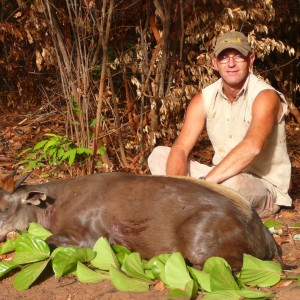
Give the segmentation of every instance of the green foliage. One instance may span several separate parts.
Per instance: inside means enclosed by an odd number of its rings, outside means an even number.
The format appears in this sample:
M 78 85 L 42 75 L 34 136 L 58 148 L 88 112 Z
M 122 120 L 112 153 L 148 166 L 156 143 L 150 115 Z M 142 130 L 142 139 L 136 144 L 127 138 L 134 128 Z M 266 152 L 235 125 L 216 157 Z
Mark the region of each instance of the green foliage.
M 267 287 L 277 284 L 283 277 L 281 268 L 277 263 L 269 261 L 263 261 L 246 254 L 244 256 L 244 262 L 240 273 L 235 277 L 230 266 L 222 257 L 211 257 L 205 263 L 202 271 L 187 266 L 181 253 L 165 254 L 157 255 L 148 261 L 142 260 L 139 253 L 133 252 L 122 246 L 110 246 L 106 238 L 100 237 L 93 248 L 59 247 L 51 253 L 45 240 L 52 233 L 35 223 L 31 223 L 28 230 L 20 232 L 21 236 L 15 239 L 14 243 L 10 240 L 4 243 L 0 248 L 0 253 L 5 253 L 9 250 L 15 253 L 12 262 L 0 261 L 0 278 L 8 274 L 15 269 L 21 269 L 15 276 L 13 282 L 14 287 L 19 290 L 24 290 L 30 287 L 50 264 L 52 260 L 52 268 L 56 277 L 72 274 L 77 277 L 79 281 L 92 283 L 106 279 L 110 279 L 115 287 L 121 291 L 131 291 L 136 292 L 147 291 L 153 280 L 162 280 L 169 289 L 168 299 L 190 299 L 197 296 L 199 289 L 205 292 L 205 300 L 223 299 L 267 299 L 275 296 L 271 293 L 267 293 L 245 287 L 250 286 Z
M 50 133 L 44 135 L 50 138 L 37 143 L 34 147 L 26 149 L 19 154 L 18 157 L 22 157 L 26 154 L 25 158 L 15 165 L 25 165 L 26 167 L 23 171 L 25 172 L 31 169 L 34 169 L 38 167 L 43 167 L 47 164 L 54 166 L 59 166 L 65 163 L 71 167 L 75 161 L 76 162 L 83 160 L 92 155 L 92 150 L 85 148 L 76 146 L 73 141 L 68 140 L 65 136 L 61 136 Z M 103 148 L 101 153 L 106 152 Z

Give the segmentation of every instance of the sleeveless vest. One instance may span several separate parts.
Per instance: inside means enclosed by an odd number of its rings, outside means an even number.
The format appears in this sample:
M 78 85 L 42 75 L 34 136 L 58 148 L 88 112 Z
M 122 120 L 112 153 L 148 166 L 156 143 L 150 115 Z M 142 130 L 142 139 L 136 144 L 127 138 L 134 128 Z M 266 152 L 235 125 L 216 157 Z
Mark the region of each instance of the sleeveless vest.
M 291 164 L 287 152 L 284 117 L 288 109 L 287 103 L 284 96 L 262 80 L 250 73 L 244 86 L 233 103 L 228 101 L 222 90 L 222 80 L 220 79 L 202 90 L 202 96 L 206 118 L 206 124 L 208 135 L 213 146 L 215 153 L 213 159 L 213 164 L 216 165 L 238 144 L 242 141 L 246 134 L 251 122 L 252 114 L 252 104 L 256 97 L 261 91 L 269 89 L 275 90 L 279 95 L 283 108 L 283 112 L 281 117 L 265 144 L 261 152 L 255 159 L 243 172 L 249 173 L 261 178 L 267 189 L 271 191 L 276 197 L 276 204 L 281 205 L 290 206 L 292 201 L 288 194 L 288 192 L 291 176 Z

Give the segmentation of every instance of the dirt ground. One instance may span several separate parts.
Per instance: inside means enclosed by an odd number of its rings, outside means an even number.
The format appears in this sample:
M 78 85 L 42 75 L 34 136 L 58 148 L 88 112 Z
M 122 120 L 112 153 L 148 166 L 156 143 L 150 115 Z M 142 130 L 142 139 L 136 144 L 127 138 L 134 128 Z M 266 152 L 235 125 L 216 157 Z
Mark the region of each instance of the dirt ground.
M 167 289 L 161 286 L 161 284 L 154 283 L 148 292 L 140 293 L 128 293 L 117 291 L 109 280 L 93 284 L 80 283 L 73 276 L 68 276 L 61 279 L 57 279 L 49 273 L 28 290 L 20 292 L 15 290 L 12 285 L 13 275 L 0 280 L 0 299 L 24 299 L 63 300 L 122 299 L 153 299 L 158 300 L 167 298 Z M 293 239 L 294 234 L 300 234 L 300 230 L 288 227 L 296 223 L 300 223 L 300 191 L 299 187 L 300 183 L 300 130 L 299 125 L 290 120 L 287 124 L 287 133 L 288 149 L 292 163 L 292 182 L 290 194 L 293 200 L 293 208 L 284 208 L 276 215 L 270 219 L 281 221 L 286 225 L 282 235 L 274 237 L 282 248 L 284 261 L 288 264 L 298 266 L 295 270 L 287 272 L 287 275 L 294 275 L 300 273 L 300 242 Z M 1 140 L 0 138 L 0 172 L 3 174 L 9 174 L 17 160 L 18 153 L 28 147 L 34 145 L 37 141 L 38 137 L 42 138 L 44 132 L 57 132 L 55 128 L 55 117 L 47 120 L 42 118 L 31 120 L 15 112 L 10 114 L 2 114 L 0 117 Z M 276 293 L 275 299 L 282 300 L 293 300 L 300 299 L 300 288 L 294 280 L 284 280 L 272 288 L 263 289 L 266 291 L 271 291 Z M 205 155 L 208 160 L 211 156 L 211 148 L 204 140 L 202 148 L 202 159 Z M 31 179 L 33 183 L 42 180 L 42 176 L 35 172 Z M 197 300 L 202 299 L 203 295 L 197 296 Z

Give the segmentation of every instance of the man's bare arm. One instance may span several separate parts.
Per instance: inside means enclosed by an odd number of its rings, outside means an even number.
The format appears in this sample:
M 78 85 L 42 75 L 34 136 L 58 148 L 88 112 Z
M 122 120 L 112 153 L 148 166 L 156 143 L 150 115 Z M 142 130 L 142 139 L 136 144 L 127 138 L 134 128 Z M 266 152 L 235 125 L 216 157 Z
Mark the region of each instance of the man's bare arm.
M 167 163 L 166 174 L 169 175 L 187 175 L 187 166 L 188 156 L 191 150 L 197 141 L 204 128 L 205 124 L 205 114 L 202 101 L 202 95 L 198 94 L 193 98 L 188 107 L 186 116 L 183 127 L 180 133 L 171 150 Z
M 279 98 L 276 92 L 272 90 L 265 90 L 258 94 L 253 104 L 252 111 L 252 118 L 250 126 L 246 135 L 242 142 L 237 145 L 206 177 L 207 180 L 217 183 L 220 183 L 229 178 L 240 173 L 245 168 L 250 165 L 255 158 L 261 151 L 267 139 L 271 133 L 281 114 L 282 108 Z

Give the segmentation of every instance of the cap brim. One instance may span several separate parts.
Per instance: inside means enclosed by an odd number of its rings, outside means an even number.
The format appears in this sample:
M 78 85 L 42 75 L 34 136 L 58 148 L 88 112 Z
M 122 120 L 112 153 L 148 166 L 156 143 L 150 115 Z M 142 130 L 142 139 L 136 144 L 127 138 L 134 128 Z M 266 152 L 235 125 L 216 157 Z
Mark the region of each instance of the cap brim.
M 224 45 L 222 46 L 216 51 L 214 53 L 216 57 L 220 55 L 219 54 L 223 51 L 227 49 L 234 49 L 240 52 L 243 56 L 247 56 L 249 54 L 250 50 L 243 47 L 239 47 L 238 45 Z

